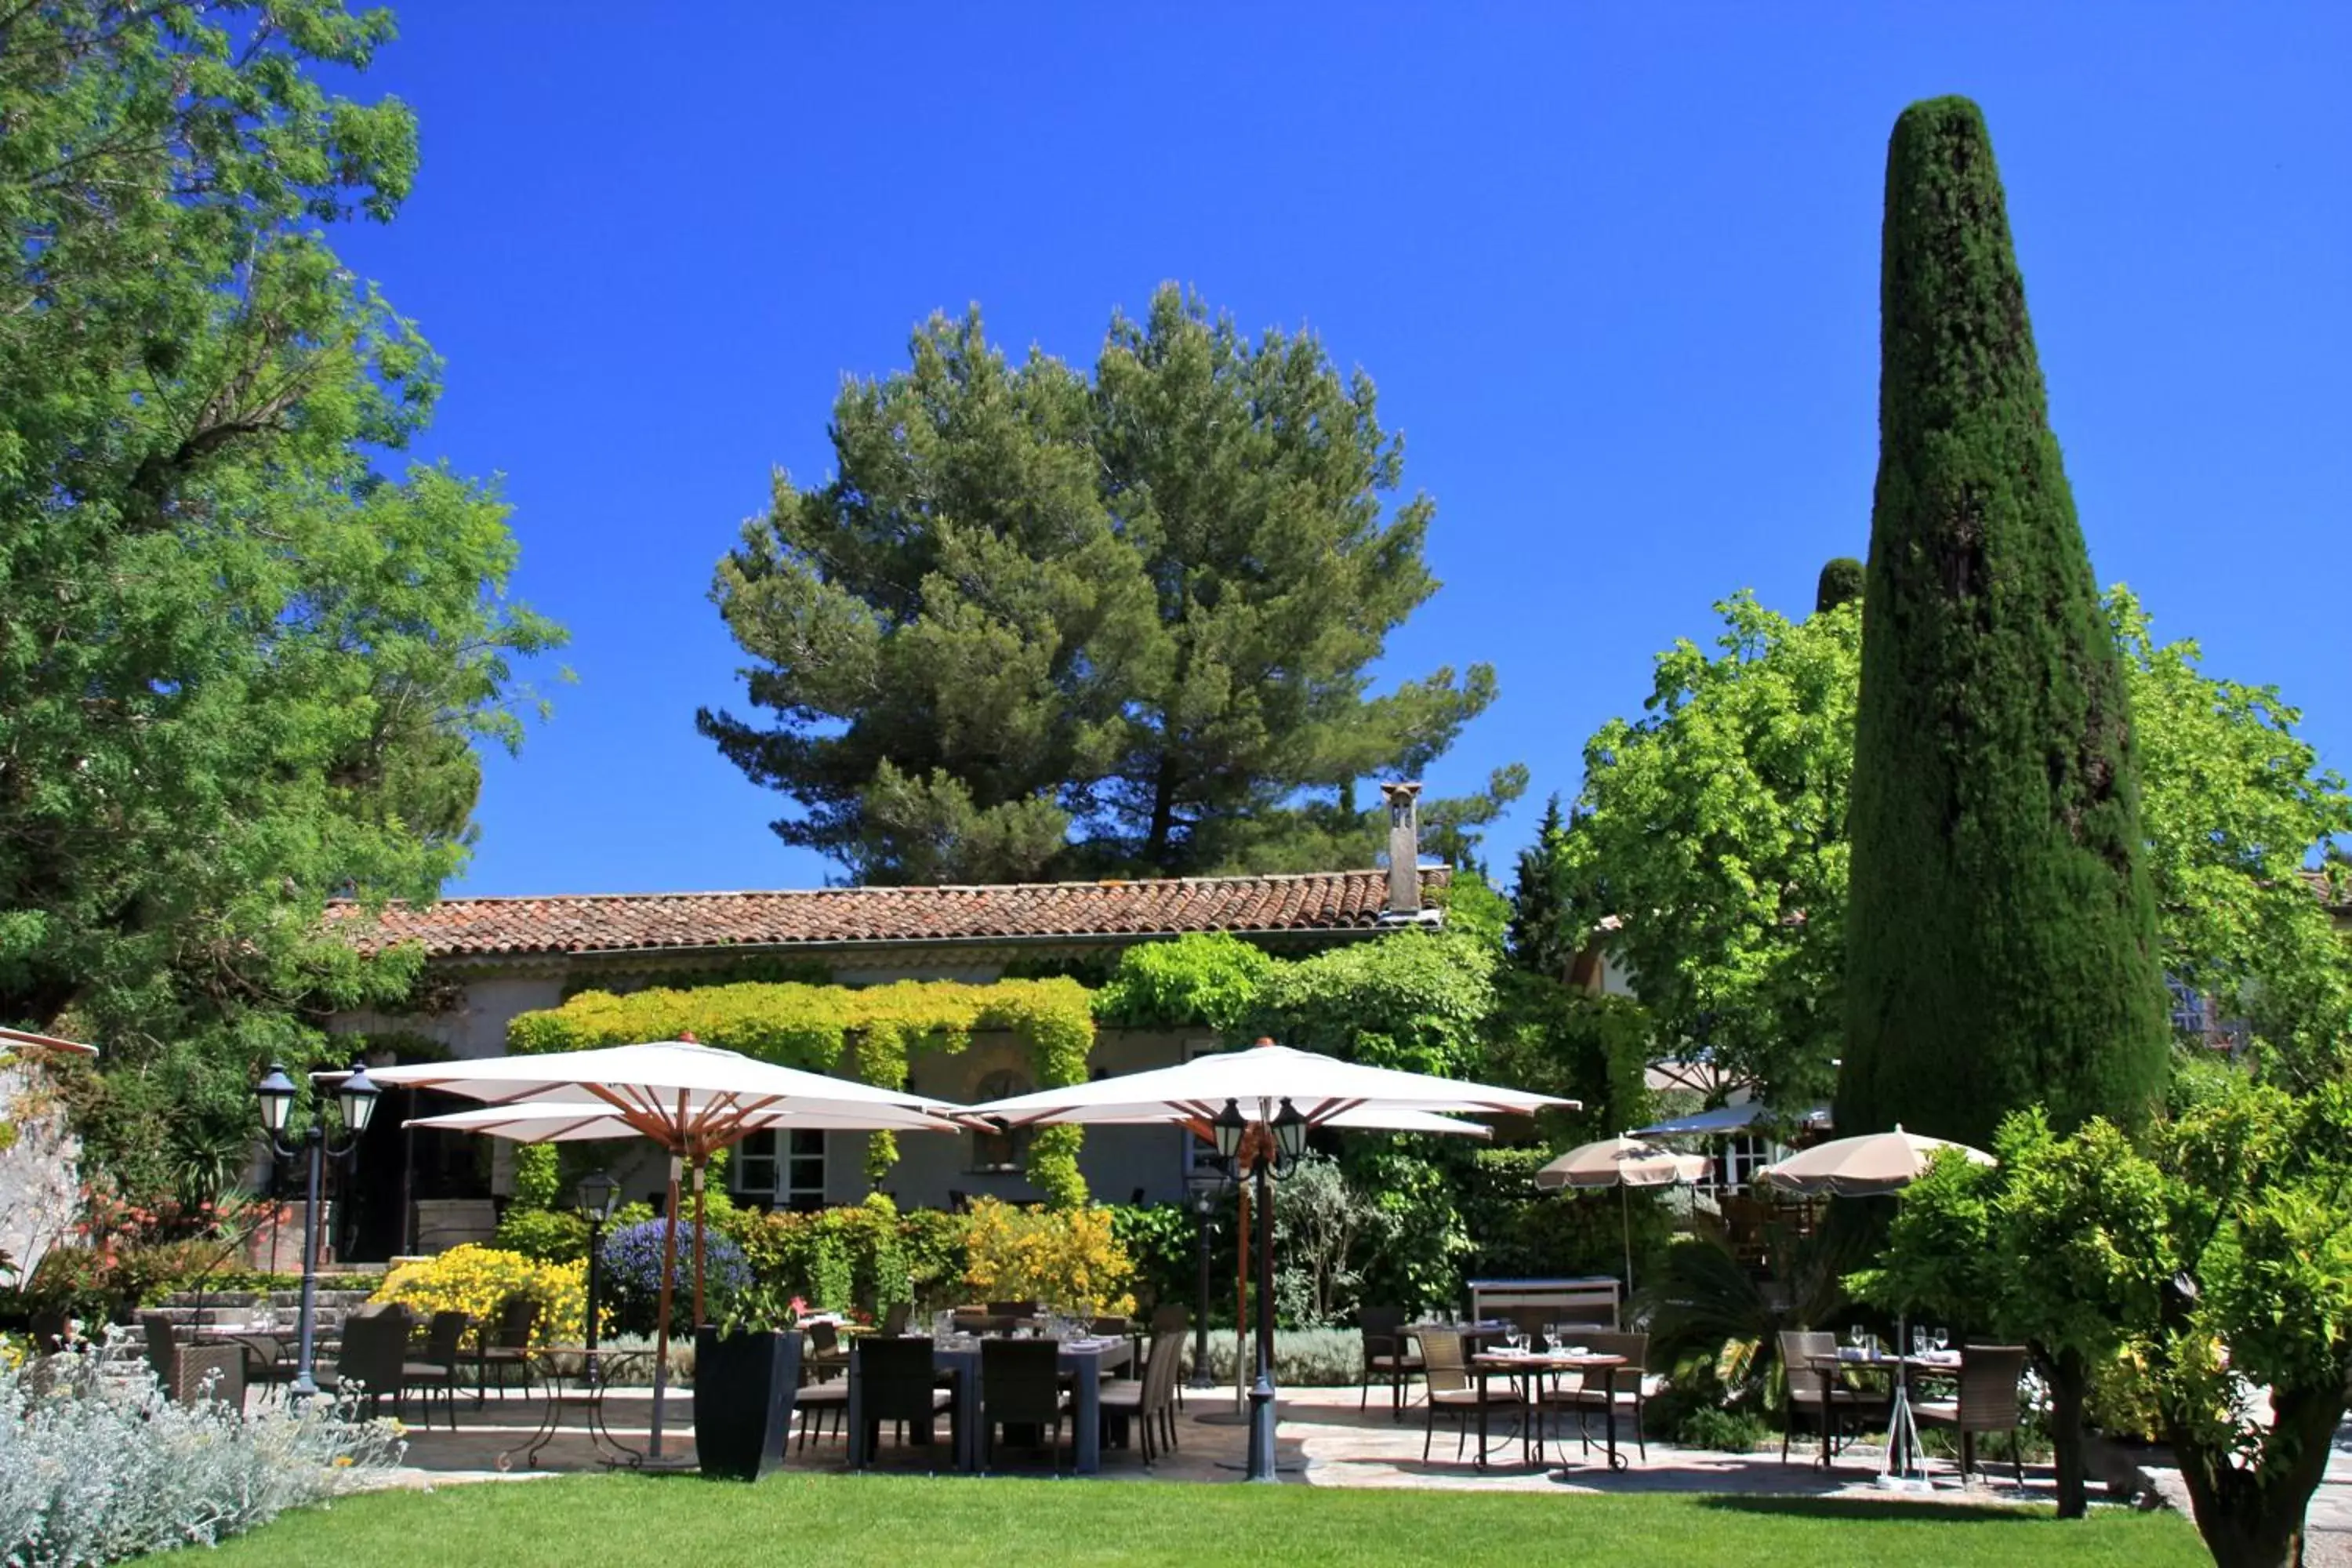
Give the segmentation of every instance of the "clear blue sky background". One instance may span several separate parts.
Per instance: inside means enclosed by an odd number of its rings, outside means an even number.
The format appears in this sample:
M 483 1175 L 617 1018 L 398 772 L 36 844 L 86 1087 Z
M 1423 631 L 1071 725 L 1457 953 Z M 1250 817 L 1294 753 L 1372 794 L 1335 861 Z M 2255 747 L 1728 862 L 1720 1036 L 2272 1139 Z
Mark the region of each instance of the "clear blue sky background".
M 1192 284 L 1248 328 L 1307 325 L 1379 383 L 1384 418 L 1407 435 L 1407 479 L 1439 502 L 1429 553 L 1445 588 L 1391 644 L 1391 672 L 1493 660 L 1503 697 L 1431 777 L 1441 793 L 1515 758 L 1533 767 L 1531 796 L 1490 846 L 1504 867 L 1552 789 L 1573 794 L 1584 737 L 1646 693 L 1650 657 L 1677 637 L 1709 635 L 1712 601 L 1742 585 L 1801 612 L 1823 558 L 1864 550 L 1875 452 L 1876 282 L 1884 140 L 1907 100 L 1964 91 L 1985 105 L 1998 146 L 2058 428 L 2101 582 L 2130 581 L 2168 635 L 2200 637 L 2214 671 L 2283 685 L 2335 766 L 2352 764 L 2343 572 L 2352 469 L 2352 143 L 2340 119 L 2352 78 L 2352 7 L 2092 5 L 1023 6 L 492 5 L 404 0 L 402 39 L 367 79 L 419 110 L 425 168 L 400 221 L 341 241 L 448 359 L 447 399 L 421 451 L 504 479 L 523 547 L 520 595 L 571 626 L 577 678 L 517 762 L 489 764 L 475 867 L 455 893 L 814 886 L 830 868 L 767 832 L 782 799 L 748 784 L 691 727 L 697 704 L 740 702 L 736 652 L 705 596 L 712 563 L 765 498 L 771 466 L 824 478 L 826 416 L 841 375 L 893 370 L 919 318 L 979 300 L 995 338 L 1090 363 L 1113 306 L 1139 309 L 1162 279 Z

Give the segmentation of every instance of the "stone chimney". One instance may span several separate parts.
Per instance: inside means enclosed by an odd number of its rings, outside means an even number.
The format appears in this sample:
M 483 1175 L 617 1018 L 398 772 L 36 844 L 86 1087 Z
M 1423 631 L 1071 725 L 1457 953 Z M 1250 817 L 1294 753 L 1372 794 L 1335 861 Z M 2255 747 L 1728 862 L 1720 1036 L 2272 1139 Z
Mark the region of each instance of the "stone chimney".
M 1422 910 L 1417 804 L 1422 784 L 1400 781 L 1381 785 L 1389 811 L 1388 855 L 1389 862 L 1389 893 L 1385 916 L 1395 921 L 1418 919 Z

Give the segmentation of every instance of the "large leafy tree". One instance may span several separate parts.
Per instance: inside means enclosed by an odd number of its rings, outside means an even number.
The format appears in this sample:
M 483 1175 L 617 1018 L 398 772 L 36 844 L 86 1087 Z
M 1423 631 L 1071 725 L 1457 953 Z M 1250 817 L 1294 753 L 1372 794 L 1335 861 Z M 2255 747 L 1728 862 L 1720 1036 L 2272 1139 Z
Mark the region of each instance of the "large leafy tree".
M 1981 1144 L 2004 1111 L 2041 1100 L 2063 1127 L 2100 1113 L 2134 1121 L 2158 1102 L 2168 1058 L 2165 1003 L 2140 820 L 2138 762 L 2124 673 L 2101 607 L 2047 406 L 1989 134 L 1974 103 L 1950 97 L 1915 104 L 1899 117 L 1888 150 L 1882 282 L 1881 452 L 1873 519 L 1851 816 L 1852 874 L 1839 1124 L 1857 1131 L 1899 1123 Z
M 2306 1509 L 2323 1476 L 2352 1384 L 2352 1215 L 2342 1197 L 2352 1173 L 2352 1095 L 2340 1077 L 2301 1094 L 2194 1063 L 2179 1079 L 2172 1110 L 2137 1143 L 2099 1118 L 2060 1138 L 2038 1111 L 2011 1117 L 1996 1141 L 2002 1163 L 1990 1169 L 1944 1163 L 1907 1193 L 1879 1267 L 1854 1282 L 1886 1305 L 1927 1306 L 1966 1326 L 2031 1338 L 2056 1367 L 2053 1434 L 2061 1442 L 2062 1511 L 2082 1512 L 2082 1467 L 2070 1459 L 2085 1363 L 2127 1342 L 2154 1374 L 2156 1401 L 2200 1532 L 2222 1568 L 2291 1568 L 2301 1562 Z
M 402 104 L 333 97 L 319 78 L 363 68 L 392 33 L 386 14 L 349 15 L 335 0 L 151 6 L 74 0 L 0 13 L 0 214 L 10 240 L 0 285 L 0 1018 L 44 1025 L 64 1018 L 109 1047 L 106 1077 L 82 1085 L 92 1147 L 131 1184 L 211 1188 L 240 1162 L 252 1063 L 264 1053 L 308 1056 L 319 1010 L 404 990 L 401 963 L 364 970 L 319 928 L 329 896 L 430 898 L 463 860 L 477 775 L 469 738 L 516 739 L 508 658 L 557 641 L 553 626 L 499 600 L 515 550 L 496 495 L 436 467 L 378 468 L 424 426 L 435 399 L 436 363 L 415 329 L 338 264 L 322 226 L 355 216 L 388 220 L 408 190 L 415 162 L 414 121 Z
M 931 321 L 914 335 L 909 369 L 845 388 L 833 413 L 834 478 L 815 489 L 776 479 L 772 507 L 719 565 L 714 595 L 734 637 L 753 659 L 747 695 L 772 723 L 704 710 L 698 722 L 730 759 L 799 808 L 774 826 L 784 842 L 820 849 L 861 881 L 987 880 L 1070 874 L 1310 868 L 1368 857 L 1380 818 L 1357 799 L 1364 779 L 1420 773 L 1494 697 L 1492 668 L 1441 669 L 1374 696 L 1368 672 L 1390 633 L 1436 589 L 1421 554 L 1433 504 L 1420 494 L 1390 506 L 1402 483 L 1402 442 L 1379 426 L 1370 378 L 1339 374 L 1315 338 L 1272 331 L 1255 341 L 1171 287 L 1160 289 L 1143 321 L 1116 315 L 1092 375 L 1035 351 L 1016 364 L 987 341 L 978 314 Z M 1426 805 L 1423 816 L 1457 847 L 1524 785 L 1524 770 L 1503 770 L 1486 795 Z
M 1787 1105 L 1827 1089 L 1839 1047 L 1847 890 L 1843 815 L 1859 685 L 1859 605 L 1790 622 L 1739 595 L 1719 606 L 1726 628 L 1713 651 L 1685 642 L 1661 655 L 1646 717 L 1610 722 L 1588 743 L 1586 781 L 1551 859 L 1568 910 L 1558 941 L 1581 942 L 1599 926 L 1675 1050 L 1703 1042 L 1727 1071 Z M 2118 586 L 2105 601 L 2141 744 L 2144 850 L 2158 910 L 2158 954 L 2165 972 L 2246 1028 L 2265 1074 L 2303 1085 L 2331 1076 L 2352 1037 L 2352 952 L 2332 927 L 2327 904 L 2344 902 L 2351 869 L 2321 851 L 2352 828 L 2352 795 L 2296 731 L 2302 716 L 2275 687 L 2245 685 L 2208 673 L 2194 642 L 2158 642 L 2137 598 Z
M 1861 632 L 1860 606 L 1847 604 L 1792 623 L 1742 593 L 1718 605 L 1726 628 L 1712 650 L 1684 640 L 1658 658 L 1645 719 L 1611 721 L 1587 743 L 1585 784 L 1552 856 L 1565 895 L 1567 942 L 1600 928 L 1674 1055 L 1704 1054 L 1726 1079 L 1761 1087 L 1773 1103 L 1795 1109 L 1830 1092 L 1840 1036 L 1847 868 L 1846 817 Z

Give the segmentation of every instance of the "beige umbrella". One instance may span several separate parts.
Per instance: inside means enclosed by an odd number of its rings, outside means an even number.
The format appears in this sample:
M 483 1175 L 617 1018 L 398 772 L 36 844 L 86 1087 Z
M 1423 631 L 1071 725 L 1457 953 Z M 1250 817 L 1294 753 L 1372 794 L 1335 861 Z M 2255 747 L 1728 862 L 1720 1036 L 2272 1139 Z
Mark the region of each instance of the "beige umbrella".
M 1964 1145 L 1905 1131 L 1899 1124 L 1893 1131 L 1839 1139 L 1817 1145 L 1756 1172 L 1756 1180 L 1772 1187 L 1806 1195 L 1870 1196 L 1892 1194 L 1918 1179 L 1937 1152 L 1955 1149 L 1969 1162 L 1988 1166 L 1996 1163 L 1990 1154 Z
M 935 1112 L 958 1109 L 946 1102 L 780 1066 L 700 1044 L 688 1038 L 574 1051 L 422 1063 L 372 1071 L 370 1077 L 382 1085 L 436 1089 L 507 1108 L 531 1102 L 596 1103 L 607 1108 L 612 1124 L 654 1140 L 670 1154 L 649 1451 L 656 1460 L 662 1456 L 672 1288 L 681 1177 L 688 1165 L 693 1170 L 695 1322 L 703 1319 L 703 1174 L 710 1155 L 792 1115 L 836 1118 L 827 1126 L 961 1131 Z M 560 1111 L 541 1136 L 580 1137 L 574 1119 Z
M 1626 1134 L 1573 1148 L 1538 1170 L 1535 1180 L 1540 1189 L 1597 1189 L 1613 1186 L 1620 1191 L 1628 1297 L 1634 1288 L 1630 1240 L 1630 1203 L 1626 1190 L 1698 1182 L 1706 1173 L 1710 1163 L 1706 1155 L 1679 1153 Z

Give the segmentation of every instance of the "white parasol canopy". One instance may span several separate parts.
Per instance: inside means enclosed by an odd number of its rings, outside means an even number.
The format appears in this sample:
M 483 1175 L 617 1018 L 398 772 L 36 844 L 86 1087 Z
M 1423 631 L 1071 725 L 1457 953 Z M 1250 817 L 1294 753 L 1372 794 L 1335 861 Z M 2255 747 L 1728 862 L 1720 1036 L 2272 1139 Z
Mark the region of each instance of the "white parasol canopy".
M 1892 1194 L 1918 1179 L 1937 1152 L 1954 1149 L 1971 1163 L 1989 1166 L 1996 1163 L 1990 1154 L 1961 1144 L 1905 1131 L 1898 1124 L 1893 1131 L 1839 1139 L 1820 1144 L 1758 1171 L 1754 1179 L 1767 1185 L 1807 1195 L 1869 1196 Z
M 1206 1135 L 1209 1122 L 1229 1100 L 1269 1121 L 1277 1103 L 1287 1100 L 1311 1126 L 1335 1124 L 1335 1119 L 1361 1110 L 1406 1110 L 1442 1114 L 1531 1113 L 1545 1110 L 1575 1108 L 1574 1100 L 1428 1075 L 1367 1066 L 1263 1041 L 1246 1049 L 1197 1057 L 1181 1065 L 1050 1089 L 970 1108 L 966 1115 L 997 1121 L 1009 1127 L 1065 1123 L 1161 1121 L 1192 1126 Z
M 523 1142 L 610 1141 L 644 1136 L 640 1129 L 625 1120 L 610 1105 L 598 1101 L 535 1100 L 407 1120 L 403 1126 L 482 1133 Z M 879 1107 L 845 1113 L 827 1110 L 772 1110 L 747 1113 L 742 1123 L 745 1133 L 766 1131 L 932 1131 L 957 1133 L 964 1130 L 958 1122 L 916 1111 L 896 1112 L 893 1108 Z
M 958 1131 L 938 1112 L 958 1110 L 950 1103 L 782 1067 L 686 1038 L 575 1051 L 417 1064 L 370 1071 L 373 1079 L 383 1086 L 433 1089 L 511 1109 L 536 1102 L 602 1105 L 614 1128 L 652 1139 L 670 1153 L 649 1455 L 661 1458 L 667 1379 L 667 1355 L 681 1174 L 690 1163 L 694 1176 L 694 1321 L 704 1318 L 703 1172 L 711 1154 L 752 1132 L 781 1125 L 819 1126 L 816 1117 L 833 1128 Z M 612 1135 L 565 1130 L 581 1124 L 560 1116 L 545 1123 L 539 1137 L 485 1125 L 475 1130 L 531 1142 Z

